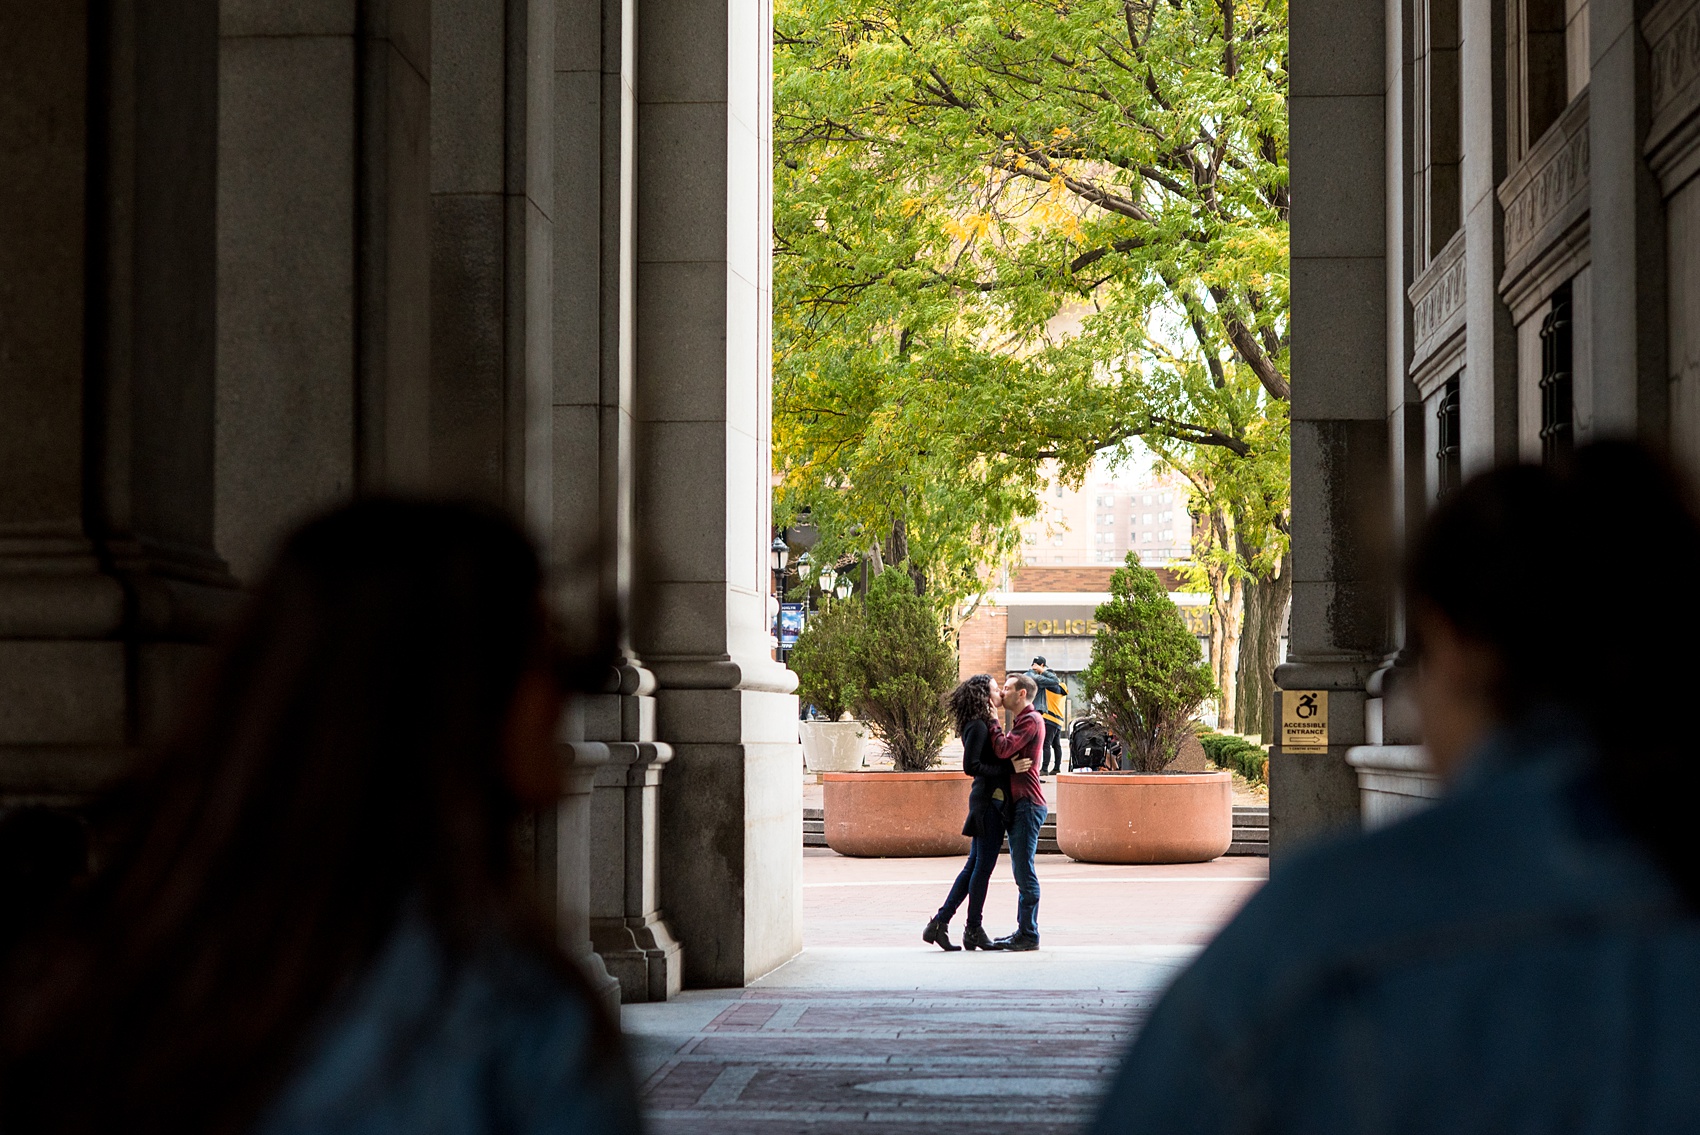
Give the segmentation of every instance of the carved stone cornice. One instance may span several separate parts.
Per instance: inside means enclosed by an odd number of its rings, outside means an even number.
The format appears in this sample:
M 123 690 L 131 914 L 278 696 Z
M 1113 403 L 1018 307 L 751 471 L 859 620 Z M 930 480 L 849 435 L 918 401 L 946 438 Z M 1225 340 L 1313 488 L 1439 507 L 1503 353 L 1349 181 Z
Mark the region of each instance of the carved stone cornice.
M 1414 351 L 1411 366 L 1413 371 L 1419 370 L 1426 359 L 1463 327 L 1466 292 L 1465 277 L 1465 232 L 1460 228 L 1412 284 L 1407 293 L 1412 306 Z
M 1700 0 L 1662 0 L 1642 20 L 1641 31 L 1650 49 L 1650 96 L 1652 117 L 1645 152 L 1667 195 L 1700 170 L 1700 72 Z
M 1585 89 L 1536 143 L 1520 166 L 1499 186 L 1498 195 L 1505 214 L 1503 232 L 1505 268 L 1500 285 L 1502 293 L 1516 286 L 1516 282 L 1571 230 L 1586 221 L 1589 208 L 1589 95 Z

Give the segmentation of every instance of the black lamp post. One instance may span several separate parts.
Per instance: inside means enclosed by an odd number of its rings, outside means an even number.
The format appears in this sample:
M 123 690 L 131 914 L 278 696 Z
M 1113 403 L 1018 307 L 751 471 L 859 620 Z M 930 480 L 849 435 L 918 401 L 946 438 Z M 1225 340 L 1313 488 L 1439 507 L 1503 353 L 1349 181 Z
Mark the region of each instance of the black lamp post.
M 779 645 L 780 625 L 780 606 L 784 601 L 784 582 L 789 554 L 789 546 L 782 535 L 776 535 L 770 547 L 770 567 L 774 575 L 774 592 L 776 605 L 774 620 L 774 637 L 777 659 L 782 662 L 785 655 L 784 649 Z

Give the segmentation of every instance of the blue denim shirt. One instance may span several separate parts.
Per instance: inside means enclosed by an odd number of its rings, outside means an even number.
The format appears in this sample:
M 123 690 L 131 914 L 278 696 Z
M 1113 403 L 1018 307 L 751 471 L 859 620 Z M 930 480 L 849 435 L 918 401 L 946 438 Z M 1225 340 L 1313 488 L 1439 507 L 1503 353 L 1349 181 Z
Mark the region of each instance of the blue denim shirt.
M 592 1016 L 579 995 L 544 963 L 508 946 L 496 945 L 464 964 L 452 967 L 434 932 L 419 918 L 404 918 L 372 968 L 323 1027 L 314 1047 L 256 1129 L 263 1135 L 471 1135 L 475 1133 L 629 1135 L 639 1128 L 634 1088 L 622 1062 L 592 1050 Z
M 1659 868 L 1607 813 L 1574 735 L 1551 723 L 1499 735 L 1478 754 L 1464 780 L 1435 807 L 1388 828 L 1321 847 L 1278 866 L 1274 876 L 1164 996 L 1115 1077 L 1094 1129 L 1098 1134 L 1182 1132 L 1653 1132 L 1700 1131 L 1700 924 Z

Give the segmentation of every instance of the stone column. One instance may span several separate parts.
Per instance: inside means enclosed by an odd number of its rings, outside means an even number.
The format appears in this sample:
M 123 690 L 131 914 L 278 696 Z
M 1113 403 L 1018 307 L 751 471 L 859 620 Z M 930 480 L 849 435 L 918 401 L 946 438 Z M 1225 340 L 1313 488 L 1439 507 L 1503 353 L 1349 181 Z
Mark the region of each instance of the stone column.
M 162 721 L 178 681 L 228 607 L 235 583 L 213 550 L 213 311 L 218 12 L 212 0 L 169 0 L 143 5 L 122 1 L 100 6 L 21 6 L 0 17 L 0 66 L 11 80 L 0 135 L 7 174 L 0 189 L 0 319 L 6 346 L 0 353 L 0 799 L 74 804 L 109 780 Z
M 650 601 L 638 613 L 636 646 L 659 681 L 657 731 L 676 751 L 661 796 L 662 867 L 667 916 L 684 941 L 687 986 L 739 986 L 791 958 L 801 947 L 801 765 L 796 728 L 795 676 L 769 657 L 765 605 L 770 483 L 770 10 L 765 0 L 653 0 L 642 7 L 637 54 L 637 370 L 640 430 L 637 531 Z
M 1640 31 L 1638 18 L 1654 5 L 1648 0 L 1590 0 L 1589 163 L 1591 280 L 1589 286 L 1593 397 L 1593 437 L 1635 437 L 1661 450 L 1666 444 L 1669 416 L 1665 210 L 1661 188 L 1643 153 L 1651 117 L 1648 46 Z
M 554 455 L 553 539 L 580 586 L 562 582 L 572 604 L 612 603 L 622 628 L 629 627 L 633 551 L 634 431 L 633 197 L 635 8 L 631 0 L 577 0 L 556 5 L 554 152 L 556 193 L 553 451 Z M 654 679 L 627 641 L 621 641 L 614 690 L 584 700 L 584 736 L 604 748 L 608 762 L 598 769 L 589 813 L 592 881 L 589 895 L 592 942 L 627 1001 L 663 1000 L 681 987 L 680 947 L 662 917 L 658 884 L 658 795 L 663 767 L 672 750 L 655 739 Z
M 1519 461 L 1516 327 L 1497 287 L 1504 271 L 1504 212 L 1496 190 L 1507 174 L 1505 7 L 1502 3 L 1461 3 L 1460 97 L 1463 150 L 1461 174 L 1465 260 L 1464 317 L 1467 329 L 1463 372 L 1460 384 L 1461 470 L 1466 478 L 1496 466 Z
M 1376 550 L 1385 546 L 1388 491 L 1385 86 L 1388 80 L 1383 9 L 1357 0 L 1322 0 L 1294 8 L 1291 18 L 1292 347 L 1295 380 L 1292 407 L 1293 589 L 1289 659 L 1275 674 L 1282 689 L 1329 690 L 1330 747 L 1327 755 L 1300 755 L 1273 748 L 1270 765 L 1271 856 L 1277 858 L 1318 833 L 1357 823 L 1359 811 L 1356 777 L 1345 761 L 1345 749 L 1362 742 L 1365 683 L 1387 650 L 1387 608 Z
M 539 544 L 551 571 L 570 582 L 581 542 L 557 524 L 555 481 L 559 475 L 565 494 L 575 491 L 571 454 L 556 454 L 556 322 L 564 318 L 554 279 L 557 204 L 554 167 L 557 130 L 564 126 L 557 103 L 557 5 L 543 0 L 437 0 L 432 9 L 431 175 L 432 255 L 428 478 L 435 488 L 500 501 L 520 517 Z M 589 807 L 596 770 L 609 759 L 605 744 L 587 738 L 579 715 L 562 726 L 563 799 L 550 815 L 537 816 L 539 881 L 552 896 L 562 947 L 582 962 L 592 985 L 617 1002 L 618 986 L 592 950 L 587 919 L 591 855 Z M 564 588 L 554 597 L 567 601 L 597 598 Z
M 219 28 L 218 546 L 242 577 L 257 572 L 277 537 L 302 518 L 367 489 L 422 482 L 426 455 L 429 235 L 429 0 L 343 0 L 334 4 L 303 7 L 226 3 Z

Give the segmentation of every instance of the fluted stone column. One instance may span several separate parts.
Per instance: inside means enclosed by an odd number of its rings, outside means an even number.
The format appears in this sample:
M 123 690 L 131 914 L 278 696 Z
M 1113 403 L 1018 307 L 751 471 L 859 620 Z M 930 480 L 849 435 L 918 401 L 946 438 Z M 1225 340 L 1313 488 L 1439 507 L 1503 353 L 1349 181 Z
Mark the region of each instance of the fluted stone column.
M 801 765 L 796 728 L 795 676 L 770 658 L 765 610 L 770 481 L 770 8 L 761 0 L 650 0 L 641 9 L 637 55 L 637 356 L 639 459 L 636 533 L 648 577 L 635 645 L 659 681 L 657 733 L 675 749 L 661 792 L 662 873 L 668 919 L 684 943 L 686 985 L 739 986 L 793 957 L 801 948 Z

